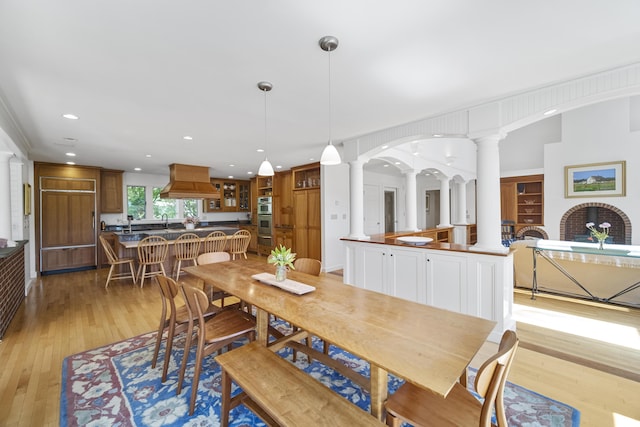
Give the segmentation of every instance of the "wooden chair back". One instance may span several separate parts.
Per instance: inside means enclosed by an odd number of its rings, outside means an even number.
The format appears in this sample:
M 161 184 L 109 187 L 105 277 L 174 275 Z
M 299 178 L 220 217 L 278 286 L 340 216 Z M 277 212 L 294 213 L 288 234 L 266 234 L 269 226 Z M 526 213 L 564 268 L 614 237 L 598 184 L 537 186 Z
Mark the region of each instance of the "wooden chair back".
M 210 252 L 204 253 L 199 255 L 197 259 L 198 265 L 210 264 L 211 263 L 223 262 L 231 260 L 231 255 L 227 252 Z
M 222 252 L 225 250 L 227 243 L 227 236 L 224 232 L 220 231 L 214 231 L 206 236 L 204 243 L 204 253 L 213 252 Z
M 99 239 L 109 263 L 110 264 L 116 263 L 118 261 L 118 257 L 114 250 L 109 243 L 103 236 L 99 236 Z
M 148 236 L 140 241 L 137 247 L 138 257 L 139 264 L 150 265 L 164 262 L 168 253 L 168 241 L 164 238 L 160 236 Z
M 516 333 L 511 330 L 507 330 L 503 335 L 499 347 L 498 352 L 484 362 L 477 372 L 474 384 L 475 389 L 478 394 L 485 399 L 482 408 L 480 423 L 481 426 L 491 426 L 491 420 L 494 407 L 496 413 L 497 425 L 500 427 L 508 427 L 504 407 L 504 401 L 503 396 L 506 380 L 519 342 Z
M 167 276 L 159 275 L 155 278 L 161 295 L 162 305 L 162 309 L 160 319 L 152 361 L 152 368 L 155 368 L 159 354 L 160 345 L 166 330 L 167 332 L 167 340 L 163 367 L 162 382 L 166 381 L 174 334 L 187 330 L 187 325 L 188 319 L 186 315 L 186 309 L 183 305 L 179 316 L 175 302 L 175 298 L 178 293 L 178 288 L 175 281 Z
M 250 243 L 251 235 L 248 230 L 239 230 L 231 236 L 228 242 L 229 252 L 232 256 L 233 259 L 235 259 L 235 255 L 243 255 L 246 260 L 247 258 L 246 252 Z
M 504 388 L 509 370 L 513 361 L 518 344 L 518 339 L 514 331 L 507 330 L 503 334 L 497 353 L 487 359 L 477 371 L 474 384 L 477 394 L 484 398 L 482 403 L 466 388 L 466 371 L 458 384 L 456 383 L 445 398 L 407 382 L 398 388 L 395 393 L 389 396 L 385 404 L 387 415 L 387 425 L 393 427 L 399 427 L 403 421 L 412 425 L 426 427 L 430 426 L 435 427 L 459 425 L 469 426 L 492 427 L 492 417 L 494 409 L 498 427 L 508 427 L 504 407 Z
M 320 261 L 312 258 L 299 258 L 294 261 L 294 267 L 296 271 L 317 276 L 319 276 L 321 271 L 322 265 Z
M 223 309 L 208 322 L 204 323 L 204 313 L 209 304 L 209 297 L 200 289 L 182 283 L 180 288 L 191 318 L 186 335 L 185 352 L 181 363 L 180 372 L 178 380 L 177 393 L 181 393 L 189 353 L 192 342 L 194 329 L 194 321 L 198 321 L 197 336 L 196 359 L 191 387 L 191 394 L 189 415 L 193 414 L 197 397 L 197 391 L 203 358 L 226 346 L 230 351 L 233 342 L 241 338 L 247 338 L 252 342 L 255 338 L 255 321 L 239 311 L 234 309 Z
M 201 241 L 199 236 L 194 233 L 184 233 L 177 238 L 174 243 L 174 247 L 175 255 L 176 259 L 183 260 L 195 260 L 199 254 Z
M 133 258 L 121 258 L 118 256 L 113 248 L 103 236 L 99 236 L 99 238 L 105 254 L 107 257 L 110 267 L 105 284 L 105 289 L 107 289 L 111 280 L 131 279 L 135 286 L 136 281 L 136 277 Z M 116 267 L 127 265 L 128 272 L 124 267 L 122 271 L 116 271 Z
M 160 236 L 148 236 L 140 241 L 137 247 L 139 265 L 137 277 L 140 279 L 140 287 L 143 288 L 145 277 L 152 277 L 160 274 L 165 275 L 164 262 L 166 259 L 168 252 L 168 240 Z M 147 272 L 147 267 L 150 267 L 157 264 L 159 270 L 153 271 L 150 268 Z

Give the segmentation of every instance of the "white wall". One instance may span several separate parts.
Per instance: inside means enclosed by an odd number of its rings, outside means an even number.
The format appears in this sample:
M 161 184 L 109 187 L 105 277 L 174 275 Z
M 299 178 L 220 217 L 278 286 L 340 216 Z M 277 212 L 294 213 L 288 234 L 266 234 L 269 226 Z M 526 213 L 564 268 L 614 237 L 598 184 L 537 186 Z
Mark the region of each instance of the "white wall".
M 560 219 L 566 211 L 575 205 L 592 202 L 606 203 L 615 206 L 626 213 L 632 223 L 632 244 L 636 245 L 640 244 L 640 190 L 640 131 L 631 131 L 630 124 L 630 98 L 624 98 L 596 104 L 563 114 L 562 127 L 562 142 L 545 145 L 544 155 L 545 191 L 545 227 L 550 239 L 558 239 Z M 626 197 L 564 198 L 564 166 L 614 161 L 626 160 Z
M 544 145 L 550 143 L 558 142 L 562 140 L 562 115 L 556 115 L 516 130 L 511 132 L 499 143 L 501 176 L 516 176 L 521 171 L 531 170 L 536 169 L 541 170 L 544 166 Z M 516 171 L 516 174 L 510 173 Z
M 350 214 L 349 209 L 349 164 L 341 164 L 334 166 L 321 166 L 321 179 L 322 197 L 321 201 L 322 211 L 322 262 L 324 271 L 332 271 L 344 268 L 345 248 L 339 238 L 346 237 L 349 233 Z

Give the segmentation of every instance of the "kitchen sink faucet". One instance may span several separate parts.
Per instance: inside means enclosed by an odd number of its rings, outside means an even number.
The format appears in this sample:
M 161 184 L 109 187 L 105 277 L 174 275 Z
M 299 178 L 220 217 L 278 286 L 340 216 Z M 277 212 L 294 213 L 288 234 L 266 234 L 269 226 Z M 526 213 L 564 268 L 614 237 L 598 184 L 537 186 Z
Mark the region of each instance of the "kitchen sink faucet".
M 161 220 L 163 220 L 164 221 L 165 229 L 167 229 L 169 228 L 168 221 L 168 215 L 165 213 L 161 215 Z

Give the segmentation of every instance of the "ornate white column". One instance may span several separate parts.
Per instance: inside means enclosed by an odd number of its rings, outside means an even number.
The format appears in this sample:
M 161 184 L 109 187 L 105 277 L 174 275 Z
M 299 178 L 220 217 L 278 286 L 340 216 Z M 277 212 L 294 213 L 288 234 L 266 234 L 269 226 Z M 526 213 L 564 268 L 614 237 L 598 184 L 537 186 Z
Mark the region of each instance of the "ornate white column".
M 456 218 L 455 221 L 456 224 L 461 225 L 467 224 L 466 215 L 466 182 L 462 181 L 463 182 L 455 182 L 456 198 L 456 206 L 457 210 L 454 216 Z
M 369 236 L 364 235 L 364 177 L 363 168 L 364 162 L 358 159 L 353 161 L 349 162 L 350 168 L 350 232 L 349 237 L 355 239 L 365 239 Z
M 402 173 L 405 175 L 406 191 L 406 226 L 408 231 L 417 231 L 421 230 L 417 226 L 417 188 L 416 184 L 417 170 L 410 170 Z
M 505 135 L 492 135 L 485 137 L 474 139 L 477 147 L 477 243 L 471 248 L 477 250 L 507 253 L 508 249 L 501 244 L 500 193 L 499 142 Z
M 450 181 L 448 177 L 444 176 L 438 176 L 437 178 L 440 182 L 440 224 L 437 225 L 438 228 L 451 227 L 450 210 L 450 198 L 449 193 L 450 187 L 449 185 Z

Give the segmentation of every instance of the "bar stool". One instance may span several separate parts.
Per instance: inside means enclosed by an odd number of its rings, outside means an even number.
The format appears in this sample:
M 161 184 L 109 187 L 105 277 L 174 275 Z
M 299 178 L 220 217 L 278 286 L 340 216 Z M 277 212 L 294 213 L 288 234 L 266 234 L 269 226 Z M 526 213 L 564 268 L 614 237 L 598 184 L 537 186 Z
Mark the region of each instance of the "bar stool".
M 250 242 L 251 236 L 250 232 L 247 230 L 239 230 L 230 237 L 229 242 L 229 251 L 234 261 L 236 255 L 243 255 L 246 260 L 247 258 L 246 253 Z
M 217 252 L 222 252 L 225 250 L 227 243 L 227 236 L 224 232 L 220 231 L 214 231 L 207 235 L 204 242 L 204 253 Z
M 106 290 L 111 280 L 131 279 L 135 286 L 136 280 L 133 258 L 119 258 L 111 246 L 103 236 L 99 236 L 100 241 L 108 260 L 110 267 L 106 281 L 105 288 Z M 124 265 L 127 264 L 129 268 L 129 272 L 124 271 L 113 274 L 116 266 Z
M 150 236 L 141 240 L 137 247 L 139 265 L 137 277 L 140 279 L 140 286 L 142 289 L 145 277 L 152 277 L 161 274 L 167 276 L 163 264 L 166 259 L 168 252 L 168 241 L 164 238 L 160 236 Z M 147 267 L 151 267 L 154 265 L 158 266 L 159 269 L 154 271 L 151 270 L 147 271 Z
M 175 259 L 174 264 L 175 280 L 177 281 L 179 278 L 182 261 L 191 261 L 195 267 L 198 265 L 197 260 L 200 248 L 200 237 L 194 233 L 184 233 L 176 239 L 174 245 Z

